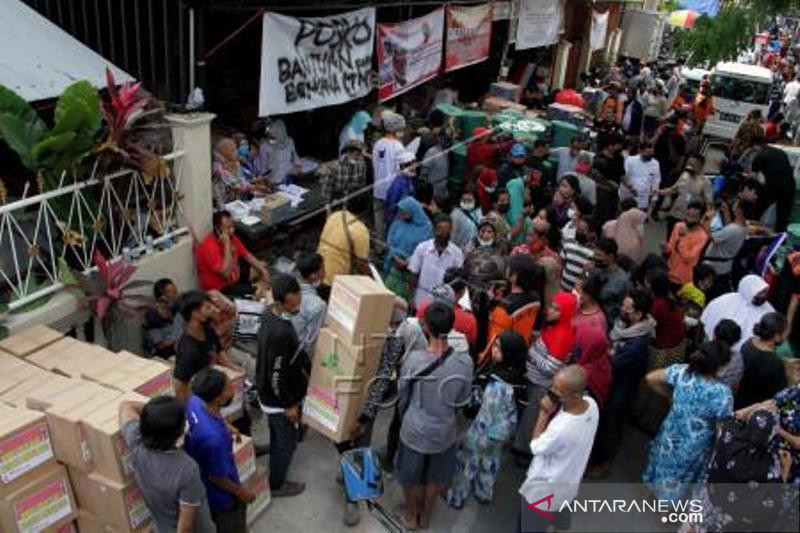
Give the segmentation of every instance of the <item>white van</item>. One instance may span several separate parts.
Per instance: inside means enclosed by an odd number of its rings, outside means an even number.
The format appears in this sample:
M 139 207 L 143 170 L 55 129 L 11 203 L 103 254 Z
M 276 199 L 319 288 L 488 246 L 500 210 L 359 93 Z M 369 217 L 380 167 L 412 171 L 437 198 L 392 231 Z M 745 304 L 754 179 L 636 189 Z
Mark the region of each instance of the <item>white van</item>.
M 711 81 L 714 109 L 714 113 L 708 118 L 703 131 L 703 135 L 730 140 L 734 138 L 739 126 L 753 109 L 761 109 L 763 116 L 767 116 L 770 100 L 770 94 L 773 82 L 773 76 L 770 70 L 760 66 L 738 63 L 718 63 L 711 75 Z

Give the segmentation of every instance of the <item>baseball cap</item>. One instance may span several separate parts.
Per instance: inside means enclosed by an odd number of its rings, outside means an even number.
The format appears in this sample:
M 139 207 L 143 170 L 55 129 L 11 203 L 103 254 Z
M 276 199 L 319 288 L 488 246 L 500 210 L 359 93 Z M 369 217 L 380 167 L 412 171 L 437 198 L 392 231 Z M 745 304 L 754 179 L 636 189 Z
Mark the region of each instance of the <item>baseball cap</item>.
M 511 157 L 527 157 L 527 151 L 524 145 L 520 143 L 517 143 L 512 146 L 510 153 Z

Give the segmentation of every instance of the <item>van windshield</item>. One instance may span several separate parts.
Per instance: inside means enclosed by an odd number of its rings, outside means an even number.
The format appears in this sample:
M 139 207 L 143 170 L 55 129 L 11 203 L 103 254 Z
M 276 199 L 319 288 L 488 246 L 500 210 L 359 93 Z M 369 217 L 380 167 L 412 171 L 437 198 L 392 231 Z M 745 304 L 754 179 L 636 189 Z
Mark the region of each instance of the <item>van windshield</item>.
M 714 74 L 712 77 L 712 88 L 714 96 L 731 100 L 760 105 L 768 105 L 771 86 L 771 83 L 766 83 L 742 79 L 724 75 Z

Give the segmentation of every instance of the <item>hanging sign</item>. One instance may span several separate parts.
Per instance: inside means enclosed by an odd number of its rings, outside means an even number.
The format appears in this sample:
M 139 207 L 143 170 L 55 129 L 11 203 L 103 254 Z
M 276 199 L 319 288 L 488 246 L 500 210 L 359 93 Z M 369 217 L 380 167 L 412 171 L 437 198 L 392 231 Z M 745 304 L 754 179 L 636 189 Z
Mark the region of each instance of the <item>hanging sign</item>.
M 516 36 L 516 50 L 520 50 L 556 44 L 563 26 L 564 12 L 563 0 L 520 0 Z
M 608 23 L 609 12 L 601 13 L 593 11 L 590 36 L 590 50 L 593 51 L 604 48 L 606 39 Z
M 487 60 L 489 56 L 491 41 L 492 5 L 488 3 L 483 5 L 473 6 L 447 6 L 447 37 L 445 63 L 445 71 L 450 71 Z
M 379 101 L 386 101 L 434 77 L 440 72 L 443 52 L 444 18 L 444 8 L 442 7 L 425 16 L 400 23 L 386 24 L 378 24 L 378 36 L 377 51 L 379 70 Z
M 259 115 L 263 116 L 294 112 L 343 103 L 367 95 L 373 88 L 372 68 L 375 32 L 375 8 L 367 8 L 328 17 L 298 18 L 267 12 L 263 18 Z

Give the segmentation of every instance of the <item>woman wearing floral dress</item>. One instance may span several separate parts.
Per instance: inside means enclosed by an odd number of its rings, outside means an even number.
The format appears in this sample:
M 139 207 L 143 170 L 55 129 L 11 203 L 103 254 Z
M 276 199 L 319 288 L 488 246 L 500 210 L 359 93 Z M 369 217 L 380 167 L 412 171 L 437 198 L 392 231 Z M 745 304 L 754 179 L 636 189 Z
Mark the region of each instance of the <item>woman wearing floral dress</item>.
M 452 484 L 445 497 L 448 504 L 457 509 L 462 508 L 469 495 L 473 493 L 477 501 L 485 505 L 492 501 L 494 484 L 500 467 L 500 459 L 503 445 L 512 435 L 517 425 L 517 409 L 514 397 L 514 388 L 522 386 L 527 348 L 524 338 L 514 331 L 505 331 L 499 335 L 492 348 L 492 362 L 494 369 L 484 391 L 481 407 L 466 436 L 464 442 L 458 452 L 456 472 Z
M 664 395 L 672 397 L 672 407 L 653 442 L 643 476 L 643 480 L 660 500 L 678 500 L 689 495 L 690 485 L 704 480 L 712 452 L 717 422 L 732 414 L 733 398 L 729 388 L 716 379 L 717 370 L 729 362 L 730 352 L 728 345 L 720 341 L 711 341 L 702 345 L 690 356 L 688 364 L 677 364 L 664 369 L 654 370 L 647 375 L 646 381 L 653 389 Z

